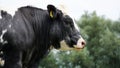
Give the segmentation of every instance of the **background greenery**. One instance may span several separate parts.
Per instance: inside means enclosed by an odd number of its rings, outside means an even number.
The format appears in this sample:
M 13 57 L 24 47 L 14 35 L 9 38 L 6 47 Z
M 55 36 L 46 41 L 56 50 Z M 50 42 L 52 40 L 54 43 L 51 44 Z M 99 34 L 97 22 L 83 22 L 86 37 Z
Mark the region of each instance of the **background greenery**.
M 58 51 L 52 50 L 47 57 L 46 57 L 42 60 L 40 64 L 40 68 L 120 68 L 120 36 L 120 20 L 114 21 L 107 19 L 103 16 L 98 16 L 96 13 L 96 12 L 91 13 L 85 12 L 80 19 L 76 21 L 80 28 L 81 35 L 84 37 L 87 42 L 87 43 L 86 47 L 82 50 L 78 51 Z

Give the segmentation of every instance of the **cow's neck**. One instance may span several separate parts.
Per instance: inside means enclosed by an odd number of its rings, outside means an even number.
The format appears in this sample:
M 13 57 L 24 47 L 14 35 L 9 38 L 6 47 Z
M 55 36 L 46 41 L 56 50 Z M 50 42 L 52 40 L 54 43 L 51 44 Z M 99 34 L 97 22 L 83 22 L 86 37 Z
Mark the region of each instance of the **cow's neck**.
M 50 46 L 50 36 L 49 38 L 50 26 L 51 24 L 48 22 L 46 21 L 49 20 L 45 18 L 44 20 L 38 20 L 38 23 L 37 20 L 33 26 L 33 28 L 35 33 L 37 45 L 39 48 L 43 48 L 41 49 L 43 51 L 42 49 L 46 49 L 47 50 L 43 50 L 46 51 L 47 51 Z

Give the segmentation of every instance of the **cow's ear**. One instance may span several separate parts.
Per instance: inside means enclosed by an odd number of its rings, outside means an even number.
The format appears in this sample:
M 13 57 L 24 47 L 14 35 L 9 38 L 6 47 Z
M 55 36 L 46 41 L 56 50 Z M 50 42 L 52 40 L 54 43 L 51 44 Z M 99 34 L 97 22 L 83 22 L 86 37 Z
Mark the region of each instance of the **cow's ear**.
M 49 16 L 54 19 L 55 17 L 56 19 L 57 15 L 56 9 L 57 10 L 55 6 L 51 5 L 49 5 L 48 4 L 47 9 L 49 13 Z

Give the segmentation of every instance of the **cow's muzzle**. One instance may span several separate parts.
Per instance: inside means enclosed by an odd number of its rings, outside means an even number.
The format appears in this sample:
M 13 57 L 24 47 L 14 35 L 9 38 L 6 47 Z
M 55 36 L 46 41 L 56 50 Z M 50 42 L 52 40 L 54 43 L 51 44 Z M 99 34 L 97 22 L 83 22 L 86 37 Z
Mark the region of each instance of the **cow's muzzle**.
M 81 37 L 80 40 L 79 38 L 76 45 L 74 45 L 74 48 L 79 49 L 83 49 L 84 48 L 86 44 L 85 40 Z

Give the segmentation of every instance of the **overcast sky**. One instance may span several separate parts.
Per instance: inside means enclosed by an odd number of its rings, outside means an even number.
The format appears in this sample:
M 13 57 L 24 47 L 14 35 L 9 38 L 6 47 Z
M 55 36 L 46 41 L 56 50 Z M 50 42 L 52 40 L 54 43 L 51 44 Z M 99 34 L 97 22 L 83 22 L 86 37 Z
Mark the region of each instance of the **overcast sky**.
M 105 15 L 106 18 L 109 18 L 113 20 L 118 20 L 120 17 L 120 0 L 0 0 L 0 9 L 2 9 L 6 10 L 10 13 L 14 14 L 14 11 L 19 7 L 27 5 L 30 5 L 45 9 L 46 9 L 47 4 L 54 4 L 55 6 L 64 5 L 65 5 L 66 8 L 68 12 L 68 14 L 71 14 L 69 15 L 75 18 L 75 19 L 79 19 L 82 14 L 84 14 L 84 11 L 88 11 L 90 13 L 94 11 L 96 11 L 98 15 Z

